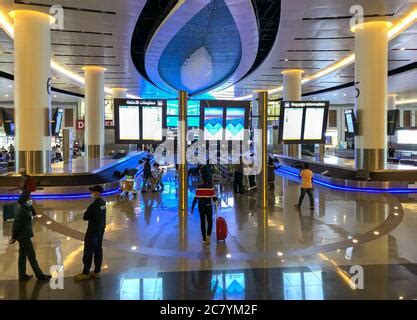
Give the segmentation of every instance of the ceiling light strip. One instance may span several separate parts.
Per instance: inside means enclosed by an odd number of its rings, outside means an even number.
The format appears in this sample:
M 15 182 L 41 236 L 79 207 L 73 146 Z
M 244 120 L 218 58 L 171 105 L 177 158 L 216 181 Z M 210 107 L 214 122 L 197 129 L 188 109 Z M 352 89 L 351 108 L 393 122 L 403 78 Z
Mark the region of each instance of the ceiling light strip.
M 65 76 L 72 81 L 76 83 L 81 85 L 85 85 L 85 79 L 77 74 L 64 67 L 57 62 L 53 59 L 51 59 L 51 68 L 55 71 Z M 3 30 L 8 34 L 10 38 L 14 39 L 14 30 L 12 25 L 2 11 L 0 13 L 0 25 Z M 104 90 L 106 94 L 112 95 L 112 89 L 105 86 Z M 140 97 L 133 95 L 129 94 L 125 96 L 130 99 L 139 99 Z
M 350 55 L 322 70 L 316 73 L 302 79 L 302 84 L 312 81 L 327 75 L 336 71 L 342 69 L 355 62 L 355 54 L 350 54 Z M 414 8 L 413 10 L 395 24 L 393 26 L 388 32 L 388 40 L 390 41 L 409 28 L 416 22 L 417 18 L 417 8 Z M 272 90 L 268 90 L 269 94 L 275 94 L 283 91 L 283 87 L 281 86 L 277 88 Z M 244 100 L 253 99 L 253 94 L 240 97 L 236 98 L 239 100 Z

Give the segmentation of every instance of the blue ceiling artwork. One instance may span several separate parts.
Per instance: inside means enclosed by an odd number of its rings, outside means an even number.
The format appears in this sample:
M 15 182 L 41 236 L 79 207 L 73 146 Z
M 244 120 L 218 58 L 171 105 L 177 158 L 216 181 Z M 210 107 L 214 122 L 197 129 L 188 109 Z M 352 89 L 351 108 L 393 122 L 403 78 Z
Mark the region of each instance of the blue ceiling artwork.
M 206 91 L 209 89 L 217 86 L 229 78 L 239 65 L 242 55 L 242 46 L 239 32 L 233 17 L 229 9 L 224 0 L 213 0 L 195 15 L 189 22 L 184 25 L 168 44 L 164 50 L 159 60 L 158 69 L 161 79 L 171 87 L 177 90 L 183 90 L 193 94 Z

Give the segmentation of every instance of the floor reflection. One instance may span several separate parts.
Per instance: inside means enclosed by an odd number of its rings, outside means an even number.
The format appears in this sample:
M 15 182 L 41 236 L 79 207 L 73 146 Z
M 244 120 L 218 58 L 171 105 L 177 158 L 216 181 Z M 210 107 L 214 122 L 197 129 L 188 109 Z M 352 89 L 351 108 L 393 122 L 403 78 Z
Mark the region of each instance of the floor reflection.
M 108 198 L 108 225 L 105 237 L 105 270 L 100 281 L 77 284 L 72 282 L 72 276 L 80 271 L 82 261 L 83 236 L 87 224 L 81 218 L 90 200 L 58 201 L 36 201 L 37 209 L 46 219 L 34 223 L 34 244 L 40 264 L 46 270 L 57 263 L 56 249 L 58 241 L 65 270 L 65 291 L 53 291 L 49 287 L 32 281 L 22 286 L 17 283 L 17 248 L 8 245 L 12 225 L 9 221 L 0 225 L 0 297 L 15 299 L 142 299 L 146 300 L 169 299 L 313 299 L 394 298 L 398 296 L 413 297 L 416 293 L 416 269 L 417 253 L 415 249 L 417 218 L 415 214 L 417 199 L 403 195 L 400 199 L 405 209 L 403 215 L 398 199 L 377 194 L 363 194 L 334 191 L 319 187 L 315 188 L 316 210 L 312 213 L 307 206 L 298 212 L 293 206 L 298 201 L 299 185 L 296 181 L 277 176 L 275 191 L 269 193 L 268 210 L 258 209 L 256 191 L 235 196 L 229 187 L 219 193 L 222 205 L 220 213 L 228 222 L 229 236 L 226 242 L 205 247 L 201 245 L 198 215 L 177 215 L 177 184 L 172 169 L 164 177 L 165 188 L 163 192 L 139 194 L 137 199 Z M 345 265 L 359 265 L 364 266 L 370 280 L 365 279 L 366 291 L 353 292 L 341 274 L 350 270 Z M 199 179 L 190 179 L 189 202 L 192 198 Z M 362 239 L 358 244 L 353 239 Z M 399 274 L 399 279 L 391 277 Z

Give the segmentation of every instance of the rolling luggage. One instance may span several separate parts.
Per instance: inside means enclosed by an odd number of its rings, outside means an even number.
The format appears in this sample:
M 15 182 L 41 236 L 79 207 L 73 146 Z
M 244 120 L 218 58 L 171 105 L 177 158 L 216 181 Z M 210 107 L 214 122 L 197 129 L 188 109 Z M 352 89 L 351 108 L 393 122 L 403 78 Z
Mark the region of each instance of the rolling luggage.
M 16 214 L 17 209 L 17 205 L 18 204 L 11 202 L 3 205 L 3 221 L 14 219 Z M 11 199 L 10 195 L 9 198 Z
M 219 217 L 217 213 L 217 208 L 216 211 L 216 234 L 217 242 L 220 241 L 226 241 L 226 240 L 228 233 L 228 229 L 226 221 L 223 217 Z

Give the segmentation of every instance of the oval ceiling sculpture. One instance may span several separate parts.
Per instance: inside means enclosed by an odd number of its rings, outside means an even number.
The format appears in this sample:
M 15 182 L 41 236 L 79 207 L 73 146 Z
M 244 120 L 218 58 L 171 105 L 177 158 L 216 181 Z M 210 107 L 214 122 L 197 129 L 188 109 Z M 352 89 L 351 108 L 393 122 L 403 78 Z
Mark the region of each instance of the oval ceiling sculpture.
M 145 60 L 146 71 L 151 81 L 161 89 L 173 94 L 180 90 L 186 91 L 190 94 L 199 94 L 209 91 L 214 88 L 227 87 L 238 81 L 251 69 L 258 53 L 259 39 L 258 25 L 252 2 L 248 0 L 194 0 L 192 1 L 179 1 L 155 32 L 146 49 Z

